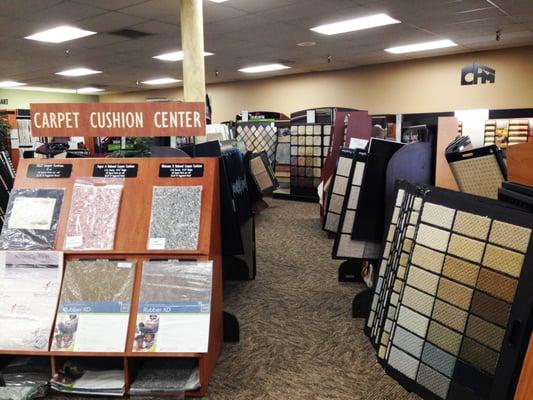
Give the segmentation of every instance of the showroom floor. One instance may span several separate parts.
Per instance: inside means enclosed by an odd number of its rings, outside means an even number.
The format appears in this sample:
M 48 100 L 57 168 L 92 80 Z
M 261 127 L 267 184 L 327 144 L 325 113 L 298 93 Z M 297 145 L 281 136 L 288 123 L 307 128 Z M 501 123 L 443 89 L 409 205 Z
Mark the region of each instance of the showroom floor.
M 330 258 L 332 242 L 320 228 L 318 204 L 266 199 L 270 206 L 257 217 L 257 277 L 255 281 L 226 283 L 225 309 L 238 317 L 241 325 L 241 342 L 237 344 L 226 344 L 210 384 L 206 399 L 219 400 L 259 400 L 370 399 L 399 400 L 416 398 L 385 374 L 376 361 L 375 352 L 363 333 L 364 320 L 350 317 L 352 297 L 364 287 L 360 284 L 340 284 L 337 279 L 337 269 L 340 262 Z

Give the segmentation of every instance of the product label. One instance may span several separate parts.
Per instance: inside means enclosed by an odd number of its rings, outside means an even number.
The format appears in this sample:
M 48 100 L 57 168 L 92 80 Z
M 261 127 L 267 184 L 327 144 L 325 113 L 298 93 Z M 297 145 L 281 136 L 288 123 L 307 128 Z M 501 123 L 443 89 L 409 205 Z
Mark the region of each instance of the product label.
M 163 250 L 165 249 L 166 239 L 164 238 L 149 238 L 148 249 L 151 250 Z
M 65 240 L 65 247 L 68 248 L 77 248 L 82 246 L 83 242 L 83 238 L 80 234 L 79 236 L 67 236 Z
M 93 177 L 116 178 L 132 178 L 137 177 L 138 169 L 138 164 L 95 164 L 93 170 Z
M 204 164 L 194 163 L 196 164 L 160 164 L 159 177 L 170 178 L 181 178 L 202 177 L 204 174 Z
M 42 179 L 55 178 L 68 178 L 71 176 L 72 168 L 72 164 L 30 164 L 27 171 L 27 177 L 30 178 Z

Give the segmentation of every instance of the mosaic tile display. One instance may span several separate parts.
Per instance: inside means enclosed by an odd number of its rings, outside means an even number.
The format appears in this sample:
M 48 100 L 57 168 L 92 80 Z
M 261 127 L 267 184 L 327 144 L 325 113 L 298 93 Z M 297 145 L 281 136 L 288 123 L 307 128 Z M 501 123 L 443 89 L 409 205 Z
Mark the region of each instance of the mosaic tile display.
M 262 151 L 266 152 L 270 162 L 273 166 L 276 157 L 277 135 L 277 129 L 273 123 L 265 122 L 238 122 L 236 129 L 236 138 L 245 144 L 247 150 L 253 153 L 258 153 Z

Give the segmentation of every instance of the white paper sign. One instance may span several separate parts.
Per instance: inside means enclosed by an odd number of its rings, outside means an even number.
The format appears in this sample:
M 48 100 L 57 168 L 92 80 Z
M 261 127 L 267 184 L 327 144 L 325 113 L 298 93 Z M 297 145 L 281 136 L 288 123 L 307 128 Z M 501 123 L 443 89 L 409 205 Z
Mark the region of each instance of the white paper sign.
M 149 240 L 148 249 L 151 250 L 165 250 L 166 238 L 150 238 Z
M 361 149 L 365 149 L 368 143 L 368 140 L 356 138 L 352 138 L 350 139 L 349 148 L 353 149 L 357 149 L 357 148 Z
M 314 124 L 316 121 L 316 114 L 315 110 L 307 110 L 307 123 L 310 124 Z
M 244 122 L 248 122 L 249 118 L 249 115 L 248 111 L 242 111 L 241 114 L 241 121 Z

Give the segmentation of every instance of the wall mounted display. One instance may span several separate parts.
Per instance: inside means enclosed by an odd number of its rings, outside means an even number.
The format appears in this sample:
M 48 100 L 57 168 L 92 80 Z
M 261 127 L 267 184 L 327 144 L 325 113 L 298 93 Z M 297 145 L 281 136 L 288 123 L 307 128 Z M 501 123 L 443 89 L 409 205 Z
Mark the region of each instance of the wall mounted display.
M 379 286 L 380 291 L 390 292 L 390 309 L 395 303 L 397 311 L 394 319 L 381 321 L 382 337 L 387 337 L 388 344 L 384 353 L 378 354 L 385 364 L 387 372 L 409 389 L 428 399 L 507 399 L 512 397 L 521 365 L 521 356 L 529 338 L 527 328 L 517 322 L 528 318 L 531 310 L 528 301 L 533 275 L 533 249 L 531 245 L 533 219 L 531 215 L 492 200 L 431 187 L 423 185 L 421 192 L 424 200 L 413 240 L 404 239 L 402 245 L 412 249 L 404 270 L 405 281 L 399 293 L 394 291 L 394 286 Z M 387 271 L 383 280 L 388 280 Z
M 32 189 L 16 189 L 11 192 L 6 213 L 5 221 L 0 238 L 0 247 L 3 249 L 18 250 L 48 250 L 54 247 L 56 237 L 56 233 L 64 192 L 62 189 L 53 189 L 36 188 Z
M 446 154 L 446 158 L 460 190 L 463 192 L 493 199 L 497 199 L 498 189 L 501 185 L 503 181 L 507 179 L 507 171 L 500 152 L 495 145 L 491 145 L 466 151 Z
M 79 261 L 68 261 L 66 264 L 52 345 L 52 350 L 70 352 L 74 351 L 89 352 L 123 352 L 125 348 L 133 287 L 135 274 L 135 263 L 130 261 L 94 260 L 81 260 Z
M 132 351 L 139 352 L 208 352 L 213 266 L 212 262 L 190 262 L 174 260 L 168 261 L 150 261 L 144 262 L 143 267 L 136 326 L 135 339 Z
M 49 339 L 52 330 L 63 270 L 63 253 L 52 251 L 0 251 L 0 314 L 2 322 L 2 329 L 0 329 L 0 349 L 7 350 L 47 351 L 49 347 Z
M 199 230 L 202 190 L 202 186 L 179 186 L 157 187 L 153 188 L 150 229 L 148 244 L 148 250 L 161 250 L 165 249 L 178 250 L 195 250 L 198 245 Z
M 123 180 L 111 178 L 100 179 L 96 178 L 81 178 L 76 180 L 73 187 L 71 204 L 70 208 L 64 245 L 65 249 L 94 250 L 113 250 L 114 244 L 116 227 L 123 188 Z

